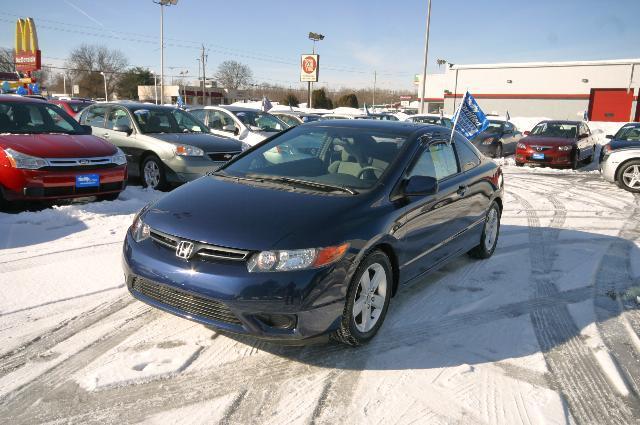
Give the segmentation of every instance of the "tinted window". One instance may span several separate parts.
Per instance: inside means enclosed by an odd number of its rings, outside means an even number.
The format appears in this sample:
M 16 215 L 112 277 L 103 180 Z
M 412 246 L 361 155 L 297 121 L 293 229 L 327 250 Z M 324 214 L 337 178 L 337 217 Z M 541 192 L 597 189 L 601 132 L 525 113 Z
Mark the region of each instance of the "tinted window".
M 204 122 L 205 120 L 206 111 L 202 109 L 198 109 L 200 110 L 195 110 L 189 111 L 190 113 L 198 119 Z
M 616 134 L 614 138 L 616 139 L 628 141 L 640 141 L 640 126 L 634 125 L 628 125 L 622 127 Z
M 232 118 L 226 113 L 214 110 L 208 110 L 208 122 L 209 128 L 219 130 L 223 130 L 223 126 L 234 126 L 235 129 L 235 124 Z
M 84 124 L 89 125 L 93 127 L 97 127 L 104 128 L 105 115 L 107 108 L 104 106 L 98 106 L 96 107 L 92 107 L 87 110 L 83 115 L 82 119 Z
M 287 124 L 287 125 L 292 126 L 296 126 L 300 124 L 300 123 L 296 118 L 286 115 L 278 115 L 276 116 Z
M 0 104 L 0 133 L 36 134 L 41 133 L 53 133 L 84 134 L 84 129 L 59 107 L 55 105 L 43 103 L 5 102 Z
M 508 133 L 512 133 L 516 131 L 516 129 L 514 125 L 508 122 L 505 122 L 504 126 L 505 128 L 505 132 Z
M 454 151 L 452 145 L 444 142 L 430 144 L 428 150 L 423 151 L 409 173 L 409 177 L 416 175 L 433 177 L 439 180 L 443 179 L 458 172 L 458 167 Z
M 120 108 L 113 108 L 109 113 L 107 119 L 106 128 L 113 129 L 116 125 L 121 127 L 125 126 L 131 128 L 133 127 L 130 118 L 128 114 L 124 109 Z
M 248 110 L 246 111 L 233 111 L 235 116 L 252 131 L 279 132 L 289 127 L 288 125 L 274 116 L 265 112 Z
M 455 140 L 455 145 L 458 156 L 460 168 L 463 172 L 474 168 L 480 164 L 480 160 L 478 156 L 472 147 L 471 147 L 469 142 L 460 135 L 456 135 Z
M 530 135 L 539 136 L 553 137 L 568 138 L 575 138 L 577 135 L 578 127 L 576 124 L 557 122 L 541 122 L 533 128 Z
M 140 108 L 132 110 L 134 118 L 143 133 L 165 133 L 208 132 L 205 126 L 192 115 L 179 109 L 173 108 Z

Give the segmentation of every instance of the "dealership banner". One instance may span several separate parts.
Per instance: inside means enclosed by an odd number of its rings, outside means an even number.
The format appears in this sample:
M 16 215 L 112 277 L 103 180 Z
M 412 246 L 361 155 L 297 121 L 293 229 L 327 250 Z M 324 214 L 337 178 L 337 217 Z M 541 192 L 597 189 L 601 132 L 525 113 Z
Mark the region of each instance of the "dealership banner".
M 489 124 L 489 121 L 477 103 L 474 97 L 467 91 L 460 106 L 455 114 L 453 118 L 454 124 L 453 130 L 457 130 L 469 139 L 473 139 L 478 134 L 487 128 Z
M 306 54 L 301 56 L 301 69 L 300 82 L 318 82 L 319 74 L 319 55 L 315 54 Z

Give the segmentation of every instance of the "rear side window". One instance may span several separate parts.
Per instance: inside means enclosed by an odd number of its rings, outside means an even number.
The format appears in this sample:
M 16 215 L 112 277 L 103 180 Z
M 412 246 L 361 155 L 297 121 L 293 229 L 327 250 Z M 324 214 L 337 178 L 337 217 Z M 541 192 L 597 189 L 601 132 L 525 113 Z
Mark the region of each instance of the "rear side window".
M 458 172 L 458 166 L 453 148 L 453 146 L 445 142 L 431 144 L 428 149 L 422 152 L 409 173 L 409 177 L 417 175 L 422 176 L 434 177 L 438 180 L 444 179 Z
M 460 168 L 463 172 L 474 168 L 480 164 L 480 160 L 473 147 L 471 147 L 469 142 L 461 136 L 456 135 L 455 140 L 455 146 L 458 156 Z
M 110 112 L 107 121 L 107 125 L 106 123 L 108 129 L 112 129 L 117 126 L 122 127 L 126 127 L 133 128 L 132 123 L 130 118 L 128 114 L 124 109 L 118 108 L 113 108 Z
M 88 125 L 93 127 L 97 127 L 104 128 L 105 126 L 105 121 L 106 107 L 102 106 L 94 107 L 88 109 L 83 115 L 83 124 Z
M 201 109 L 197 110 L 188 111 L 195 117 L 203 122 L 205 121 L 205 110 Z

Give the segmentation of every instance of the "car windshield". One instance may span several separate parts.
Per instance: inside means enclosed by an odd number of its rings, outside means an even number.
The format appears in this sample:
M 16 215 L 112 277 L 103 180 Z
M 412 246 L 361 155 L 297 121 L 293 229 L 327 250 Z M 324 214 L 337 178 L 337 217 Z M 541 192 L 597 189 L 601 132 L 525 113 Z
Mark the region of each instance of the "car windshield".
M 276 132 L 289 128 L 289 126 L 274 116 L 265 112 L 248 110 L 246 111 L 233 111 L 233 114 L 251 130 L 253 131 Z
M 282 181 L 287 180 L 294 180 L 318 186 L 326 186 L 324 190 L 353 192 L 373 187 L 393 162 L 406 142 L 406 137 L 377 130 L 357 128 L 299 126 L 275 138 L 268 143 L 258 147 L 245 156 L 223 168 L 222 174 L 237 177 Z
M 536 136 L 554 137 L 565 138 L 575 138 L 577 134 L 577 124 L 564 123 L 554 122 L 542 122 L 534 127 L 530 134 Z
M 79 103 L 69 103 L 67 104 L 71 110 L 77 113 L 78 112 L 79 112 L 88 106 L 92 104 L 88 102 L 81 102 Z
M 191 114 L 176 108 L 146 108 L 142 107 L 137 109 L 132 109 L 133 115 L 143 134 L 162 133 L 188 133 L 193 132 L 204 133 L 208 133 L 206 127 Z
M 484 130 L 484 131 L 488 133 L 499 133 L 503 130 L 504 123 L 500 121 L 491 121 L 490 119 L 488 127 Z
M 34 134 L 45 133 L 86 134 L 85 130 L 70 116 L 66 112 L 56 105 L 46 103 L 8 102 L 2 102 L 0 105 L 0 133 Z
M 614 138 L 619 140 L 630 141 L 640 141 L 640 126 L 623 126 L 616 134 Z

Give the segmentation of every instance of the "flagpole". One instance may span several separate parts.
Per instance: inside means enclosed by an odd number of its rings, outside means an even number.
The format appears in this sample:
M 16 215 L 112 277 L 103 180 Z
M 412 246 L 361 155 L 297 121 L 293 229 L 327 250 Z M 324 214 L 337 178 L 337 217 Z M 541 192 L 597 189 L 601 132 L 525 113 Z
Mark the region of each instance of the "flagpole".
M 453 140 L 455 129 L 457 125 L 459 118 L 462 106 L 463 106 L 469 92 L 467 91 L 466 91 L 460 104 L 458 107 L 458 111 L 455 114 L 455 118 L 453 126 L 451 132 L 450 141 L 449 143 L 451 144 Z
M 425 43 L 424 56 L 423 71 L 421 85 L 422 90 L 422 94 L 420 100 L 420 104 L 419 113 L 424 115 L 424 106 L 426 94 L 425 91 L 428 60 L 429 34 L 430 25 L 431 5 L 431 0 L 428 0 L 428 5 L 426 26 Z

